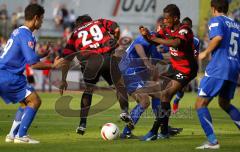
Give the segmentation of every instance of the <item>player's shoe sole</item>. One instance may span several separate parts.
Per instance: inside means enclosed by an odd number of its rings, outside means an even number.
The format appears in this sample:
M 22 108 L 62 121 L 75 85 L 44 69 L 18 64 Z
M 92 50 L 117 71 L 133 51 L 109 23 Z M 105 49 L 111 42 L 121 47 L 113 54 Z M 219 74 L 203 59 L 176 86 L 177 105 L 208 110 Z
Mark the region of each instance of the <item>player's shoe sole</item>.
M 5 142 L 8 143 L 14 142 L 14 137 L 13 137 L 8 134 L 5 139 Z
M 19 144 L 39 144 L 40 142 L 31 138 L 28 136 L 24 136 L 22 137 L 15 137 L 14 139 L 14 143 Z
M 215 144 L 212 144 L 208 142 L 203 143 L 201 146 L 195 148 L 198 149 L 203 149 L 201 150 L 206 149 L 219 149 L 220 147 L 219 143 Z

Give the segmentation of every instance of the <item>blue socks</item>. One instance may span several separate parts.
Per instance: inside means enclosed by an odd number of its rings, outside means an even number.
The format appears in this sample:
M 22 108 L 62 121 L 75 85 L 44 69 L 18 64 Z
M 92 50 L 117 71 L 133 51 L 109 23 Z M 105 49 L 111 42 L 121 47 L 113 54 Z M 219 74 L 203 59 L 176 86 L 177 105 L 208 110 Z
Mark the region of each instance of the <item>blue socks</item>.
M 24 111 L 22 118 L 22 119 L 18 132 L 18 136 L 21 137 L 27 135 L 27 131 L 31 124 L 36 114 L 37 110 L 32 108 L 28 106 L 27 106 Z
M 160 106 L 160 99 L 156 98 L 152 98 L 152 110 L 155 115 L 156 116 L 157 116 Z
M 130 114 L 130 115 L 132 119 L 134 124 L 136 124 L 138 121 L 140 117 L 145 110 L 140 104 L 137 104 L 132 110 Z M 131 133 L 131 129 L 126 126 L 125 127 L 123 131 L 123 134 L 130 134 Z
M 209 142 L 212 144 L 216 144 L 218 142 L 216 138 L 215 134 L 213 130 L 212 119 L 210 113 L 208 109 L 204 107 L 205 108 L 201 108 L 197 110 L 197 115 L 198 113 L 199 120 L 204 131 L 207 137 Z
M 19 107 L 17 111 L 12 125 L 11 129 L 9 133 L 10 136 L 13 137 L 17 134 L 21 121 L 24 110 L 22 107 Z
M 234 107 L 231 103 L 229 107 L 227 110 L 224 110 L 229 114 L 231 118 L 234 122 L 236 126 L 240 129 L 240 113 L 236 107 Z
M 178 104 L 181 99 L 184 95 L 184 92 L 182 91 L 178 91 L 176 95 L 176 98 L 174 100 L 174 104 Z

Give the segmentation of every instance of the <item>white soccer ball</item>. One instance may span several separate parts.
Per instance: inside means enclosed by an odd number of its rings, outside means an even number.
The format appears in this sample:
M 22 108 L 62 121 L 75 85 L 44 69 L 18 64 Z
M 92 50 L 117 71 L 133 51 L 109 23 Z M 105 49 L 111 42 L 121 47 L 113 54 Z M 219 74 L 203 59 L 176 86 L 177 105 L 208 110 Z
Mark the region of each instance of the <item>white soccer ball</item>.
M 101 130 L 101 137 L 105 140 L 112 140 L 116 139 L 119 135 L 119 128 L 113 123 L 108 123 L 104 124 Z

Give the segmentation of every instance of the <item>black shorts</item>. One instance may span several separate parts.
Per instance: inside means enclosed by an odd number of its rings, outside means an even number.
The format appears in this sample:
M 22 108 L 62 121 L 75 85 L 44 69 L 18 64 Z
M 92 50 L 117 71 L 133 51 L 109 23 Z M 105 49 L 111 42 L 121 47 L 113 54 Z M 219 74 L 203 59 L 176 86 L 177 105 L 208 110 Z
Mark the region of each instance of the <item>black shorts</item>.
M 34 76 L 32 74 L 31 76 L 27 76 L 27 80 L 29 84 L 34 84 L 35 82 Z
M 171 79 L 179 82 L 182 86 L 183 87 L 185 86 L 192 80 L 197 76 L 197 70 L 192 70 L 189 75 L 182 73 L 182 72 L 175 69 L 171 66 L 169 67 L 167 72 L 162 75 L 165 76 Z
M 81 63 L 81 68 L 83 75 L 84 82 L 87 84 L 94 85 L 99 81 L 100 76 L 102 76 L 106 82 L 110 85 L 111 85 L 118 79 L 120 79 L 120 72 L 118 66 L 118 61 L 112 57 L 112 53 L 105 53 L 103 54 L 94 54 L 89 56 L 85 61 Z

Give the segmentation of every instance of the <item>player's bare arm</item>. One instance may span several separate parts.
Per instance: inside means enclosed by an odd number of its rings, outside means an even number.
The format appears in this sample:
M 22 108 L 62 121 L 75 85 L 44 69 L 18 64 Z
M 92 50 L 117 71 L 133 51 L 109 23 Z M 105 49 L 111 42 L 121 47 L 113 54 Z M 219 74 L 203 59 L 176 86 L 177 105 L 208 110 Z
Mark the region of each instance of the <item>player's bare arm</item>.
M 53 64 L 47 64 L 43 62 L 40 62 L 42 61 L 35 63 L 37 64 L 34 64 L 31 66 L 33 69 L 42 70 L 54 69 L 59 68 L 61 67 L 64 59 L 59 57 L 56 57 Z
M 211 40 L 209 43 L 208 47 L 206 49 L 200 53 L 198 59 L 201 60 L 205 59 L 206 58 L 211 54 L 213 50 L 215 50 L 216 47 L 221 43 L 222 39 L 222 37 L 221 36 L 217 36 L 212 39 Z

